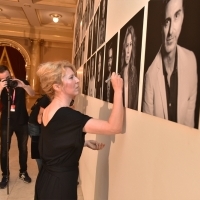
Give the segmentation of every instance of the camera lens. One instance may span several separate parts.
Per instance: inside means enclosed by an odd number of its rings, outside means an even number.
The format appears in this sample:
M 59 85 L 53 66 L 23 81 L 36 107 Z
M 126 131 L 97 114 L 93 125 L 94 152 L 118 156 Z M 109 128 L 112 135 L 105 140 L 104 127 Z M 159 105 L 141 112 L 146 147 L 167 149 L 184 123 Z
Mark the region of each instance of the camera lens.
M 10 85 L 10 87 L 14 88 L 17 87 L 18 83 L 17 81 L 11 80 Z
M 7 86 L 10 88 L 16 88 L 18 84 L 19 83 L 15 80 L 9 79 L 7 79 Z

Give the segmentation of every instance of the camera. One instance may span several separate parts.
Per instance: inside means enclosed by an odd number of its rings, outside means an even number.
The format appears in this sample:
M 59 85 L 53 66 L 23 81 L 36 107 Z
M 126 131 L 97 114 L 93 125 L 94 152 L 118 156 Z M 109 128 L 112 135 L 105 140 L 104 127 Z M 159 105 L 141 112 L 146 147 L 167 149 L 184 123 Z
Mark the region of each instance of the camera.
M 9 76 L 8 79 L 7 77 L 5 81 L 7 81 L 7 87 L 10 88 L 16 88 L 18 84 L 18 83 L 16 80 L 12 80 Z

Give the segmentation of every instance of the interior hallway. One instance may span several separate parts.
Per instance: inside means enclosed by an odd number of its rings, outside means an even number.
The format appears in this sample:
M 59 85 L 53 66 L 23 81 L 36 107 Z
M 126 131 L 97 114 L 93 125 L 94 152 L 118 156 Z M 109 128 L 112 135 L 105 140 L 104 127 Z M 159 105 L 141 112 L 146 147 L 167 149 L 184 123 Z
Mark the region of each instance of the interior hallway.
M 35 160 L 30 158 L 30 139 L 29 137 L 28 148 L 28 173 L 31 178 L 32 178 L 32 182 L 29 184 L 24 183 L 20 178 L 19 180 L 19 170 L 18 155 L 18 151 L 16 138 L 14 133 L 12 138 L 12 142 L 10 152 L 10 174 L 9 191 L 9 195 L 7 195 L 7 188 L 3 189 L 0 189 L 0 200 L 34 200 L 34 188 L 37 175 L 38 171 L 37 165 Z M 83 197 L 80 185 L 78 185 L 78 200 L 83 200 Z M 0 176 L 1 179 L 3 177 L 1 176 Z

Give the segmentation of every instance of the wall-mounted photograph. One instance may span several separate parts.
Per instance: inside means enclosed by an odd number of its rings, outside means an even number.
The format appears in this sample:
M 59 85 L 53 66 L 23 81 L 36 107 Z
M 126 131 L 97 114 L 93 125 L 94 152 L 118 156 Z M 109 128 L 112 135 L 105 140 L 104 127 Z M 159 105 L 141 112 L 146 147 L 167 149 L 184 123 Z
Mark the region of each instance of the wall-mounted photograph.
M 78 53 L 77 53 L 74 60 L 76 62 L 74 64 L 76 69 L 78 69 Z
M 104 65 L 103 67 L 104 61 L 104 46 L 97 52 L 96 61 L 96 73 L 95 88 L 95 97 L 102 100 L 103 98 L 103 81 L 102 83 L 103 79 L 103 69 Z
M 101 0 L 100 5 L 99 23 L 98 40 L 98 47 L 99 47 L 105 42 L 106 30 L 107 13 L 107 0 Z
M 113 99 L 114 91 L 112 87 L 111 81 L 107 79 L 111 78 L 112 72 L 116 72 L 116 63 L 117 49 L 118 33 L 117 33 L 106 43 L 105 58 L 104 70 L 103 93 L 103 100 L 108 102 L 113 103 Z
M 87 95 L 88 87 L 88 82 L 89 76 L 86 75 L 88 75 L 87 72 L 87 64 L 86 62 L 83 66 L 83 82 L 82 86 L 83 84 L 82 89 L 82 93 L 86 95 Z
M 92 97 L 94 97 L 95 91 L 95 64 L 96 54 L 94 54 L 90 59 L 90 68 L 89 66 L 90 74 L 89 78 L 88 91 L 88 95 Z
M 93 20 L 90 24 L 89 28 L 88 41 L 88 47 L 87 58 L 89 58 L 91 56 L 92 52 L 92 38 L 93 24 Z
M 144 77 L 143 99 L 142 104 L 142 111 L 145 113 L 194 128 L 198 128 L 199 114 L 199 106 L 200 102 L 199 97 L 199 81 L 200 49 L 199 34 L 200 36 L 200 20 L 199 16 L 200 4 L 200 0 L 185 1 L 187 0 L 178 0 L 162 1 L 150 0 L 148 8 L 148 14 L 147 29 L 145 58 Z
M 85 15 L 85 22 L 86 30 L 87 30 L 89 23 L 89 11 L 90 13 L 89 9 L 90 9 L 89 5 L 89 1 L 86 1 Z
M 87 91 L 86 95 L 89 95 L 89 91 L 88 93 L 89 87 L 90 76 L 91 70 L 90 63 L 90 59 L 89 59 L 86 64 L 86 77 L 87 75 L 86 82 L 86 87 Z
M 98 39 L 97 41 L 98 28 L 99 16 L 99 8 L 98 8 L 95 14 L 94 18 L 93 22 L 94 20 L 93 31 L 93 35 L 92 50 L 92 55 L 97 49 L 97 43 Z
M 118 73 L 120 74 L 123 79 L 124 83 L 123 94 L 123 100 L 124 106 L 131 109 L 138 110 L 138 101 L 139 81 L 140 65 L 141 53 L 142 37 L 143 23 L 144 13 L 144 9 L 141 9 L 138 13 L 123 26 L 120 30 L 119 54 L 118 61 Z
M 91 20 L 94 14 L 94 0 L 90 0 L 90 20 Z
M 81 65 L 83 65 L 85 61 L 85 36 L 84 38 L 81 45 Z
M 81 65 L 81 58 L 82 52 L 81 45 L 79 49 L 78 48 L 77 57 L 77 70 Z
M 84 37 L 86 32 L 86 28 L 85 17 L 86 16 L 85 13 L 86 12 L 84 12 L 82 20 L 82 36 Z

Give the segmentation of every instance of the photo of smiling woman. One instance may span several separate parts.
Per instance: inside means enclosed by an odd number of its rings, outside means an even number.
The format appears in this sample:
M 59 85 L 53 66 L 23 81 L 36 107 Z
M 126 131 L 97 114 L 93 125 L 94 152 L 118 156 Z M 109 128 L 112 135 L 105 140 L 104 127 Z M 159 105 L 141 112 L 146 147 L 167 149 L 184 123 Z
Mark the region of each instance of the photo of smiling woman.
M 121 59 L 121 67 L 122 71 L 120 73 L 124 81 L 124 89 L 123 93 L 124 101 L 124 106 L 130 108 L 137 110 L 138 92 L 138 83 L 137 70 L 134 63 L 135 57 L 135 53 L 136 39 L 135 32 L 133 26 L 129 26 L 127 29 L 125 36 L 123 45 L 123 49 Z
M 138 109 L 138 89 L 139 81 L 138 79 L 139 75 L 141 45 L 142 27 L 143 13 L 143 9 L 133 17 L 120 31 L 120 38 L 119 59 L 119 67 L 118 71 L 121 76 L 123 79 L 124 83 L 123 94 L 123 98 L 124 106 L 128 108 L 130 108 L 136 110 Z M 135 62 L 138 60 L 139 62 Z

